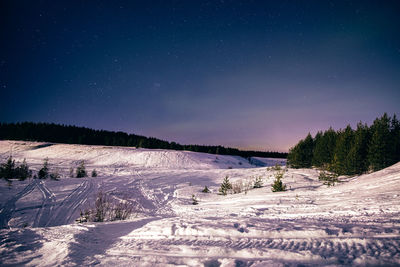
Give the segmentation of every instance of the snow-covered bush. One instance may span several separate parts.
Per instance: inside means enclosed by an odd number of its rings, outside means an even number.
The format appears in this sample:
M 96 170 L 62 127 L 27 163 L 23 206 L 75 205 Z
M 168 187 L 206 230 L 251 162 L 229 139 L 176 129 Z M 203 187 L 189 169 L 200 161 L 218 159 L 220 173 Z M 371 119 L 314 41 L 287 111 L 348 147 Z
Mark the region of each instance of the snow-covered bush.
M 262 177 L 261 176 L 257 176 L 259 177 L 256 177 L 253 185 L 253 188 L 261 188 L 263 185 Z
M 51 179 L 56 180 L 58 180 L 60 177 L 59 171 L 57 170 L 53 171 L 55 172 L 50 173 L 50 175 L 49 175 Z
M 195 205 L 199 204 L 198 200 L 194 194 L 193 193 L 191 199 L 192 197 L 192 204 Z

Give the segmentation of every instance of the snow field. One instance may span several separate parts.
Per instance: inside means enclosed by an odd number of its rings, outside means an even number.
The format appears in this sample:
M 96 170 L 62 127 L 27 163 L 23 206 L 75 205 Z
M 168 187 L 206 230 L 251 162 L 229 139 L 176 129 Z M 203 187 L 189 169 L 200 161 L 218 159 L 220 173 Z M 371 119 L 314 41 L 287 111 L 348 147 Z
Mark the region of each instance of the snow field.
M 238 157 L 209 155 L 202 153 L 124 148 L 36 143 L 30 142 L 0 141 L 0 156 L 3 161 L 8 157 L 12 145 L 13 156 L 21 162 L 24 157 L 33 169 L 39 169 L 45 157 L 49 157 L 50 169 L 58 167 L 63 178 L 59 181 L 44 180 L 14 181 L 10 187 L 4 180 L 0 180 L 0 221 L 4 229 L 0 230 L 0 265 L 10 264 L 44 266 L 57 265 L 74 266 L 78 265 L 161 266 L 287 266 L 302 264 L 306 266 L 400 265 L 400 163 L 378 172 L 351 178 L 341 177 L 342 182 L 333 187 L 328 187 L 318 180 L 318 171 L 305 169 L 285 169 L 283 181 L 287 186 L 287 192 L 271 192 L 270 185 L 274 178 L 274 171 L 266 167 L 257 167 Z M 81 209 L 93 204 L 96 194 L 101 189 L 117 199 L 125 199 L 139 204 L 140 213 L 126 221 L 76 224 L 75 220 Z M 227 174 L 232 182 L 249 181 L 260 175 L 263 179 L 264 187 L 237 194 L 217 195 L 220 183 Z M 85 159 L 89 173 L 93 167 L 99 172 L 99 178 L 67 178 L 70 165 Z M 199 205 L 191 205 L 192 193 L 199 201 Z M 212 193 L 202 193 L 203 186 L 208 186 Z

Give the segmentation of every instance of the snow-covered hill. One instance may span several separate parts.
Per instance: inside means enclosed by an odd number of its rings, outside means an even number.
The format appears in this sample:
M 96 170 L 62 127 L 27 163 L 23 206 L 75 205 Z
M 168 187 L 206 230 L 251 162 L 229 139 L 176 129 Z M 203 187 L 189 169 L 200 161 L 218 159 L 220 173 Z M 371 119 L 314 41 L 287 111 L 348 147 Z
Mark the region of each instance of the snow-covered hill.
M 328 187 L 318 180 L 318 171 L 306 169 L 285 169 L 283 180 L 289 190 L 285 192 L 273 193 L 270 186 L 274 179 L 275 169 L 264 167 L 256 167 L 240 157 L 210 155 L 194 152 L 54 144 L 27 142 L 0 141 L 0 155 L 2 162 L 11 154 L 19 161 L 25 158 L 30 166 L 38 170 L 44 158 L 49 157 L 50 171 L 57 169 L 63 177 L 60 181 L 42 180 L 13 181 L 10 186 L 5 180 L 0 180 L 0 224 L 5 228 L 0 231 L 0 265 L 69 266 L 83 265 L 164 266 L 287 266 L 315 266 L 400 265 L 400 163 L 378 172 L 351 178 L 342 177 L 342 182 L 332 187 Z M 115 199 L 122 199 L 138 205 L 140 212 L 128 220 L 102 223 L 74 223 L 80 211 L 92 205 L 99 190 L 106 192 Z M 226 175 L 232 182 L 246 184 L 261 176 L 265 187 L 236 194 L 218 195 L 218 187 Z M 80 160 L 85 160 L 89 172 L 95 167 L 99 172 L 99 178 L 67 178 L 71 166 L 75 167 Z M 192 194 L 199 200 L 199 205 L 192 205 Z M 208 186 L 212 193 L 202 193 L 203 186 Z M 260 162 L 275 164 L 267 159 L 256 159 Z
M 114 166 L 130 168 L 134 167 L 145 168 L 189 169 L 232 168 L 243 168 L 254 167 L 246 159 L 236 156 L 216 155 L 186 151 L 181 151 L 154 149 L 140 149 L 128 147 L 95 146 L 81 145 L 58 144 L 34 142 L 10 141 L 0 141 L 0 157 L 5 160 L 11 153 L 14 158 L 21 160 L 25 158 L 29 159 L 33 164 L 42 164 L 44 158 L 48 158 L 50 163 L 66 165 L 66 163 L 73 164 L 83 159 L 86 164 L 93 166 L 105 166 L 110 167 Z

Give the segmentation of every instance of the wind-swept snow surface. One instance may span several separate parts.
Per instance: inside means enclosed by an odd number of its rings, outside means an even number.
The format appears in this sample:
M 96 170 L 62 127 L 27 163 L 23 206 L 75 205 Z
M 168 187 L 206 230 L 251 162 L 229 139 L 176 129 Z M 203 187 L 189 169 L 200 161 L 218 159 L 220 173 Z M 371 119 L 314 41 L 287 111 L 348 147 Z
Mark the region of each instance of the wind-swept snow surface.
M 11 153 L 17 161 L 25 160 L 37 172 L 45 157 L 49 158 L 50 171 L 58 169 L 62 177 L 59 181 L 41 180 L 13 181 L 10 186 L 5 180 L 0 180 L 0 219 L 1 229 L 0 265 L 52 266 L 56 265 L 77 266 L 89 265 L 156 266 L 258 266 L 303 265 L 307 266 L 374 265 L 400 265 L 400 163 L 378 172 L 353 178 L 342 178 L 342 182 L 332 187 L 328 187 L 318 180 L 318 171 L 305 169 L 285 169 L 283 181 L 287 186 L 287 192 L 271 193 L 271 185 L 276 171 L 239 157 L 215 155 L 194 152 L 54 144 L 27 142 L 0 141 L 0 156 L 3 163 Z M 137 204 L 139 212 L 129 220 L 101 223 L 74 223 L 80 211 L 93 204 L 96 194 L 100 189 L 116 199 L 124 199 Z M 232 182 L 245 184 L 261 176 L 265 187 L 236 194 L 218 195 L 218 187 L 227 174 Z M 80 160 L 85 160 L 88 173 L 95 167 L 99 174 L 97 178 L 68 178 L 70 167 L 76 168 Z M 192 205 L 191 197 L 193 193 L 199 201 L 199 205 Z M 273 165 L 277 162 L 258 158 L 257 161 Z M 203 186 L 208 186 L 212 193 L 202 193 Z

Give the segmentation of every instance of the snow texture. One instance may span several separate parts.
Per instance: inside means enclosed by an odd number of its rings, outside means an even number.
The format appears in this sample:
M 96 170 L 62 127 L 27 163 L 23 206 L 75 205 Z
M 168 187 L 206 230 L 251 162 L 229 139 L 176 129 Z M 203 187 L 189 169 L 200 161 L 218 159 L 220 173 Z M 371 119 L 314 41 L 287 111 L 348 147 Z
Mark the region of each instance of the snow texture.
M 318 171 L 311 169 L 285 169 L 283 180 L 288 190 L 284 192 L 271 193 L 275 170 L 264 165 L 285 164 L 284 160 L 253 158 L 249 160 L 238 157 L 181 151 L 138 149 L 134 148 L 54 144 L 31 142 L 0 141 L 0 158 L 3 163 L 11 153 L 18 163 L 25 158 L 30 168 L 37 172 L 47 156 L 51 173 L 57 169 L 61 176 L 60 181 L 31 179 L 24 181 L 12 181 L 11 185 L 4 180 L 0 180 L 0 265 L 55 266 L 117 265 L 122 266 L 344 266 L 361 266 L 400 265 L 400 163 L 375 173 L 352 177 L 340 177 L 341 182 L 334 186 L 328 187 L 318 180 Z M 126 221 L 75 223 L 81 211 L 92 205 L 99 190 L 106 192 L 115 199 L 129 201 L 139 207 L 138 212 Z M 226 174 L 233 183 L 248 183 L 261 175 L 264 187 L 237 194 L 219 195 L 217 190 Z M 96 168 L 99 177 L 69 178 L 70 167 L 76 168 L 81 160 L 85 161 L 87 173 Z M 199 201 L 199 205 L 191 205 L 193 193 Z M 212 193 L 201 193 L 206 185 Z

